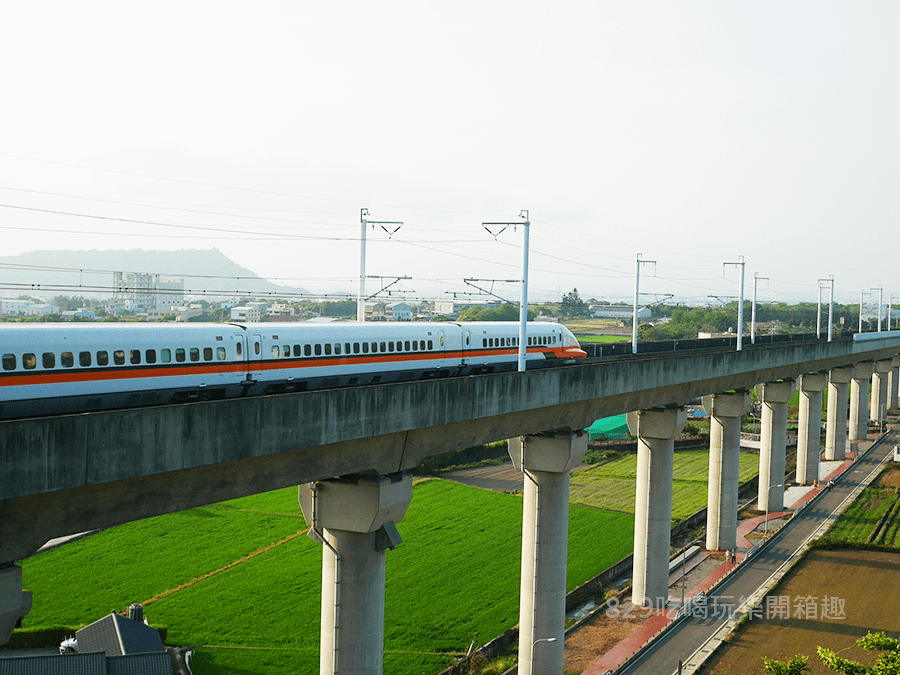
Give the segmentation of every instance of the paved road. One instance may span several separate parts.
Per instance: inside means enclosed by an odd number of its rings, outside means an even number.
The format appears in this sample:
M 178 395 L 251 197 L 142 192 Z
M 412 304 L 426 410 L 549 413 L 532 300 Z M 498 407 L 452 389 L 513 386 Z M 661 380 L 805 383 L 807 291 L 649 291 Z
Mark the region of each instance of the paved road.
M 833 513 L 857 485 L 868 476 L 900 440 L 900 431 L 891 431 L 886 438 L 875 444 L 867 454 L 836 480 L 833 488 L 800 514 L 791 519 L 761 552 L 737 568 L 715 591 L 715 599 L 721 604 L 739 605 L 741 599 L 751 596 L 803 543 L 826 519 L 833 518 Z M 686 661 L 725 622 L 720 614 L 713 616 L 711 611 L 709 618 L 693 617 L 685 620 L 657 639 L 637 658 L 615 674 L 648 673 L 668 674 L 676 672 L 680 661 Z M 710 596 L 706 605 L 713 607 L 714 597 Z

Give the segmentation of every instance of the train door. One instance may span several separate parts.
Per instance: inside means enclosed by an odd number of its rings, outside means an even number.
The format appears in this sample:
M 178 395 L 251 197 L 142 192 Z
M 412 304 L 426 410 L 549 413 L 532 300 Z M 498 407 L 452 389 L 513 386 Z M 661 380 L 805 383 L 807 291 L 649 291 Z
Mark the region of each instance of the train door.
M 262 373 L 262 355 L 263 351 L 262 346 L 262 335 L 258 333 L 249 333 L 248 368 L 251 377 L 261 377 Z

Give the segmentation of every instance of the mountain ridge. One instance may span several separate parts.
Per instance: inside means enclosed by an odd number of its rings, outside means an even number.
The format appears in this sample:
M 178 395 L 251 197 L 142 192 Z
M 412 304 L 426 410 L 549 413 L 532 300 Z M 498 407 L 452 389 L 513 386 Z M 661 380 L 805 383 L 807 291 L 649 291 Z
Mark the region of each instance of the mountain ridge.
M 186 295 L 202 295 L 218 297 L 230 297 L 249 293 L 272 294 L 309 294 L 307 290 L 300 287 L 280 286 L 261 278 L 254 272 L 235 263 L 217 249 L 150 250 L 136 249 L 32 251 L 13 256 L 0 256 L 0 296 L 27 294 L 48 297 L 56 295 L 112 295 L 113 272 L 158 274 L 163 277 L 183 277 Z

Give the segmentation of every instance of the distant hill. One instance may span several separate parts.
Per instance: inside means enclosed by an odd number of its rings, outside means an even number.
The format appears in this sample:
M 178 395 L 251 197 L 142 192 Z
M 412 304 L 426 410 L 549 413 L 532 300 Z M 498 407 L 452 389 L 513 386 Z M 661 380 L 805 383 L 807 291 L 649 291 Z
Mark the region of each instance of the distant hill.
M 152 273 L 167 277 L 183 277 L 186 294 L 204 294 L 215 297 L 230 297 L 239 294 L 253 293 L 266 294 L 309 293 L 304 288 L 279 286 L 258 277 L 256 273 L 233 262 L 217 249 L 194 249 L 173 251 L 132 249 L 128 250 L 48 251 L 34 251 L 14 256 L 0 256 L 0 297 L 16 297 L 24 294 L 47 298 L 57 295 L 111 295 L 114 271 Z

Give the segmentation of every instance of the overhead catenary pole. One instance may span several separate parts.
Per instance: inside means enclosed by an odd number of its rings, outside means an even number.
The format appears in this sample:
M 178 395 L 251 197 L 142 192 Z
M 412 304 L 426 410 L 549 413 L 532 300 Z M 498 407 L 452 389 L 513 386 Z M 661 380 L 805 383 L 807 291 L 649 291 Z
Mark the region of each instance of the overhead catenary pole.
M 483 222 L 482 225 L 488 233 L 496 239 L 506 229 L 510 226 L 516 227 L 523 226 L 523 261 L 521 297 L 520 304 L 520 320 L 518 346 L 518 371 L 523 373 L 526 369 L 527 339 L 527 300 L 529 249 L 529 233 L 530 223 L 528 210 L 521 210 L 519 216 L 524 219 L 524 223 L 516 221 L 510 222 Z M 503 226 L 495 232 L 487 226 Z
M 879 292 L 878 309 L 877 316 L 878 322 L 878 326 L 877 331 L 882 333 L 882 318 L 883 296 L 883 286 L 878 286 L 880 287 L 870 289 L 873 291 L 877 290 Z
M 365 322 L 365 303 L 366 299 L 365 286 L 366 243 L 367 229 L 368 225 L 381 225 L 385 232 L 390 236 L 398 231 L 403 224 L 401 221 L 372 221 L 367 219 L 369 212 L 367 208 L 361 208 L 361 215 L 360 220 L 361 224 L 360 245 L 360 268 L 358 285 L 357 306 L 357 321 L 361 322 Z M 388 230 L 384 225 L 396 225 L 397 227 L 392 230 Z
M 524 210 L 520 212 L 520 217 L 524 218 L 523 231 L 523 247 L 522 282 L 520 312 L 519 340 L 518 355 L 518 372 L 524 372 L 526 368 L 527 328 L 528 300 L 528 278 L 529 256 L 529 231 L 530 227 L 529 214 L 528 210 Z
M 732 263 L 729 262 L 723 263 L 723 266 L 731 265 L 736 266 L 740 266 L 741 270 L 739 299 L 738 312 L 737 343 L 737 351 L 742 351 L 743 315 L 744 287 L 744 281 L 745 263 L 743 255 L 739 256 L 740 261 Z
M 633 354 L 637 354 L 638 350 L 638 328 L 639 292 L 640 268 L 641 264 L 656 264 L 656 261 L 649 261 L 641 260 L 641 255 L 639 252 L 636 257 L 635 290 L 634 296 L 633 311 L 632 344 L 632 350 Z
M 863 303 L 864 291 L 860 290 L 859 314 L 859 323 L 858 332 L 861 333 L 863 332 Z
M 751 309 L 751 344 L 755 344 L 756 338 L 756 317 L 757 295 L 757 285 L 759 280 L 770 280 L 766 277 L 760 277 L 757 271 L 754 274 L 754 284 Z
M 830 286 L 829 309 L 828 321 L 829 323 L 828 332 L 828 342 L 833 341 L 833 319 L 834 297 L 834 279 L 832 274 L 829 278 Z

